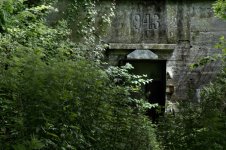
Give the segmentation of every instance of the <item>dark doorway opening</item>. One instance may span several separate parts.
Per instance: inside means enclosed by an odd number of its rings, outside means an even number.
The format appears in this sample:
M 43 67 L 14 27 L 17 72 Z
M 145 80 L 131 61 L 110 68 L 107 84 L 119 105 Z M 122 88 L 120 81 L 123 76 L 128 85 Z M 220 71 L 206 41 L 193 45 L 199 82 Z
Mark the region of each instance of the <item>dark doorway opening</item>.
M 147 111 L 147 115 L 151 118 L 153 122 L 157 122 L 157 117 L 158 119 L 159 115 L 163 115 L 165 110 L 165 101 L 166 81 L 166 60 L 147 60 L 133 59 L 129 59 L 127 60 L 123 60 L 123 64 L 130 63 L 134 68 L 131 72 L 137 75 L 141 75 L 145 74 L 147 75 L 149 79 L 153 79 L 151 83 L 146 84 L 144 88 L 144 93 L 149 103 L 154 104 L 154 103 L 158 103 L 159 107 L 158 108 L 154 108 Z

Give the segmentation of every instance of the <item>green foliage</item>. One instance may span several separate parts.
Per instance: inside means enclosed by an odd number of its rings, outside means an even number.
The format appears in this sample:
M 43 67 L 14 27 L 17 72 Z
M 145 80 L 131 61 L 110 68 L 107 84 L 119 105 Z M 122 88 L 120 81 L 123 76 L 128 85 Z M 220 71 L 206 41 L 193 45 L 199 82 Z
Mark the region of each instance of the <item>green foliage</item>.
M 188 99 L 184 101 L 179 102 L 179 112 L 174 115 L 167 114 L 160 124 L 158 133 L 160 138 L 163 142 L 165 149 L 198 149 L 213 150 L 211 149 L 221 150 L 225 149 L 226 145 L 225 141 L 226 137 L 225 133 L 226 131 L 226 101 L 225 99 L 226 93 L 225 89 L 226 85 L 226 73 L 222 70 L 217 79 L 217 80 L 211 83 L 203 88 L 201 94 L 201 99 L 200 103 L 194 103 L 194 101 Z
M 222 67 L 221 69 L 225 70 L 226 57 L 226 41 L 223 35 L 222 37 L 220 37 L 219 41 L 215 46 L 216 49 L 221 49 L 221 54 L 216 54 L 211 56 L 207 56 L 203 58 L 201 58 L 196 62 L 198 63 L 194 63 L 190 65 L 190 69 L 196 69 L 198 67 L 202 67 L 209 63 L 216 61 L 221 61 L 223 69 Z
M 152 107 L 155 107 L 155 105 L 152 105 L 145 100 L 142 88 L 142 85 L 152 81 L 145 75 L 141 76 L 137 75 L 132 75 L 128 72 L 133 68 L 129 63 L 124 66 L 120 67 L 109 67 L 106 71 L 111 81 L 123 94 L 117 96 L 121 96 L 120 101 L 115 101 L 111 104 L 114 104 L 118 111 L 114 111 L 116 119 L 115 126 L 119 125 L 119 121 L 123 125 L 127 125 L 114 128 L 117 129 L 113 133 L 117 133 L 122 131 L 123 137 L 117 135 L 117 141 L 116 145 L 111 147 L 111 149 L 129 149 L 133 150 L 140 149 L 160 149 L 160 146 L 156 139 L 155 131 L 148 117 L 144 115 L 146 111 Z M 126 110 L 129 112 L 125 117 L 122 110 Z M 116 92 L 116 94 L 118 93 L 120 92 Z
M 213 61 L 217 61 L 221 62 L 221 67 L 219 71 L 217 79 L 204 87 L 201 92 L 201 98 L 200 103 L 193 103 L 192 98 L 180 102 L 180 108 L 179 112 L 175 116 L 167 115 L 163 120 L 159 127 L 159 136 L 162 141 L 166 149 L 184 149 L 191 150 L 195 149 L 216 150 L 222 150 L 226 149 L 226 141 L 225 143 L 226 135 L 226 98 L 225 100 L 226 92 L 225 88 L 226 86 L 226 50 L 225 52 L 226 42 L 224 37 L 220 37 L 220 42 L 215 46 L 223 51 L 222 53 L 214 56 L 210 56 L 205 58 L 200 59 L 200 61 L 192 66 L 194 68 L 204 66 L 208 63 Z
M 69 27 L 72 29 L 72 33 L 70 37 L 73 41 L 77 42 L 80 49 L 84 51 L 85 57 L 93 61 L 99 61 L 103 57 L 103 53 L 107 45 L 104 41 L 104 37 L 106 33 L 107 28 L 110 24 L 111 23 L 111 19 L 114 15 L 115 3 L 113 2 L 109 2 L 106 6 L 105 3 L 100 2 L 97 0 L 68 0 L 61 3 L 59 2 L 60 5 L 66 5 L 66 9 L 61 10 L 60 8 L 58 13 L 57 13 L 60 17 L 58 18 L 64 18 L 69 23 Z
M 148 79 L 147 76 L 148 75 L 139 75 L 129 74 L 130 70 L 134 69 L 132 65 L 128 63 L 125 66 L 117 67 L 112 66 L 107 69 L 106 71 L 109 76 L 109 77 L 113 82 L 115 84 L 123 87 L 126 89 L 125 94 L 126 92 L 130 99 L 130 105 L 136 108 L 137 110 L 138 108 L 140 112 L 145 113 L 146 110 L 156 106 L 156 104 L 151 104 L 148 102 L 147 102 L 145 97 L 144 96 L 144 90 L 142 89 L 144 86 L 146 84 L 152 81 L 152 79 Z
M 33 135 L 38 140 L 37 145 L 44 145 L 46 149 L 66 148 L 77 149 L 125 149 L 129 146 L 132 146 L 131 149 L 147 149 L 154 146 L 158 147 L 157 143 L 155 139 L 154 131 L 149 120 L 142 113 L 142 111 L 136 110 L 130 105 L 131 101 L 129 94 L 128 89 L 121 86 L 116 86 L 109 80 L 107 75 L 94 64 L 88 62 L 82 59 L 78 61 L 70 60 L 66 59 L 65 56 L 59 55 L 53 57 L 47 61 L 42 61 L 42 55 L 33 51 L 26 51 L 26 56 L 24 50 L 16 50 L 10 59 L 5 58 L 10 67 L 6 70 L 2 68 L 0 82 L 1 97 L 1 125 L 1 142 L 5 144 L 0 146 L 4 149 L 9 149 L 12 145 L 16 149 L 23 147 L 29 147 L 34 142 Z
M 222 150 L 226 148 L 225 138 L 226 138 L 225 131 L 226 133 L 226 109 L 225 102 L 226 104 L 225 97 L 226 93 L 225 89 L 226 83 L 226 76 L 225 72 L 220 74 L 219 78 L 213 83 L 211 83 L 202 89 L 201 96 L 201 102 L 199 103 L 190 102 L 189 100 L 180 102 L 179 112 L 174 116 L 170 115 L 166 115 L 159 127 L 159 135 L 161 138 L 166 149 L 204 149 L 211 150 L 213 149 Z
M 99 64 L 91 61 L 93 57 L 87 57 L 87 52 L 83 52 L 85 48 L 90 49 L 90 45 L 82 43 L 83 47 L 81 49 L 81 43 L 74 43 L 69 40 L 70 30 L 67 30 L 67 21 L 61 21 L 53 27 L 47 26 L 44 19 L 46 15 L 50 10 L 55 10 L 51 7 L 42 5 L 36 5 L 27 7 L 24 1 L 11 0 L 3 2 L 1 6 L 1 15 L 4 15 L 4 22 L 0 25 L 2 30 L 0 34 L 0 123 L 0 150 L 10 150 L 8 149 L 20 150 L 43 149 L 88 149 L 92 150 L 111 149 L 129 149 L 133 150 L 142 149 L 160 149 L 155 134 L 155 130 L 149 120 L 144 114 L 145 109 L 150 107 L 139 95 L 133 99 L 133 94 L 139 94 L 141 84 L 149 81 L 140 76 L 136 76 L 128 74 L 128 69 L 132 68 L 128 65 L 122 68 L 112 68 L 107 71 L 103 70 Z M 116 74 L 126 80 L 118 84 Z
M 223 19 L 226 19 L 226 1 L 224 0 L 217 0 L 213 5 L 213 9 L 216 16 Z

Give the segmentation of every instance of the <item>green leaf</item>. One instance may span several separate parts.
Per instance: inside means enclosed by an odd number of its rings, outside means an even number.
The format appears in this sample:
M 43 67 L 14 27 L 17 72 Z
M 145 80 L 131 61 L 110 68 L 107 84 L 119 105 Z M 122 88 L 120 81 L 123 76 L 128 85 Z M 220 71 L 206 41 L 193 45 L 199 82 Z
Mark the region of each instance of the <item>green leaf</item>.
M 16 144 L 18 145 L 13 145 L 13 149 L 16 150 L 27 150 L 26 146 L 22 144 Z

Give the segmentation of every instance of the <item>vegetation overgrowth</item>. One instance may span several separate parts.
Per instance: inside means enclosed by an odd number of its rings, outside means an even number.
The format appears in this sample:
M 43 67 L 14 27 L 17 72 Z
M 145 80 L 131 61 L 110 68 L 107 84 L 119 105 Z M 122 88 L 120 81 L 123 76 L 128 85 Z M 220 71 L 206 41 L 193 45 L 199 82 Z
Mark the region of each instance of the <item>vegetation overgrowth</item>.
M 106 71 L 100 64 L 101 54 L 104 45 L 95 45 L 92 51 L 92 46 L 96 39 L 87 39 L 87 37 L 94 38 L 96 33 L 89 30 L 93 20 L 90 20 L 90 14 L 85 14 L 86 22 L 81 24 L 77 31 L 79 31 L 83 28 L 78 41 L 72 42 L 69 38 L 71 31 L 69 30 L 67 20 L 60 20 L 51 26 L 46 23 L 46 18 L 49 13 L 56 10 L 52 6 L 44 5 L 50 3 L 40 1 L 33 3 L 29 1 L 19 0 L 4 0 L 0 4 L 0 71 L 0 149 L 4 150 L 59 149 L 88 149 L 92 150 L 105 149 L 148 149 L 159 149 L 159 145 L 156 139 L 155 131 L 148 118 L 144 115 L 145 109 L 151 107 L 139 96 L 133 99 L 132 94 L 139 93 L 141 84 L 144 84 L 149 81 L 142 77 L 130 75 L 127 70 L 132 68 L 129 64 L 122 68 L 110 68 Z M 88 12 L 94 9 L 93 7 L 88 7 L 96 4 L 92 1 L 73 1 L 77 2 L 79 7 L 83 7 Z M 124 79 L 118 83 L 119 77 Z M 77 13 L 75 16 L 79 17 Z
M 57 11 L 54 0 L 39 0 L 35 1 L 17 0 L 1 0 L 0 5 L 0 129 L 0 150 L 6 150 L 59 149 L 90 150 L 127 149 L 131 150 L 186 149 L 211 149 L 222 150 L 226 148 L 226 109 L 225 102 L 226 73 L 225 58 L 226 54 L 225 47 L 226 43 L 224 37 L 216 47 L 222 49 L 222 54 L 212 57 L 205 58 L 192 67 L 196 67 L 215 60 L 221 60 L 222 66 L 217 79 L 202 89 L 200 103 L 194 103 L 189 100 L 180 103 L 180 112 L 175 115 L 166 115 L 156 128 L 144 114 L 148 108 L 154 107 L 146 102 L 143 96 L 141 86 L 152 81 L 143 76 L 130 75 L 129 71 L 133 67 L 128 64 L 122 67 L 112 67 L 105 69 L 102 65 L 101 60 L 105 46 L 100 39 L 114 14 L 114 3 L 106 8 L 100 9 L 102 11 L 109 11 L 99 19 L 95 20 L 100 13 L 96 9 L 97 2 L 89 0 L 68 0 L 73 3 L 64 14 L 59 14 L 66 20 L 60 19 L 50 23 L 46 20 L 52 12 Z M 225 18 L 225 0 L 218 0 L 213 7 L 217 17 Z M 75 34 L 73 41 L 69 38 Z M 100 27 L 95 25 L 98 20 Z
M 162 142 L 164 149 L 181 150 L 193 150 L 197 149 L 204 150 L 222 150 L 226 149 L 226 109 L 226 89 L 225 91 L 226 83 L 226 40 L 221 36 L 219 43 L 214 47 L 222 50 L 222 53 L 202 58 L 197 62 L 191 65 L 191 69 L 194 69 L 198 67 L 202 67 L 209 63 L 217 61 L 221 63 L 221 67 L 219 69 L 218 75 L 216 80 L 212 81 L 207 85 L 202 88 L 201 93 L 200 102 L 194 102 L 192 94 L 188 93 L 189 100 L 183 101 L 178 101 L 179 105 L 179 113 L 174 114 L 176 115 L 169 114 L 164 117 L 159 125 L 158 130 L 158 137 Z M 213 4 L 213 9 L 216 16 L 222 19 L 226 19 L 225 17 L 226 3 L 224 0 L 219 0 Z M 191 92 L 196 89 L 190 89 Z

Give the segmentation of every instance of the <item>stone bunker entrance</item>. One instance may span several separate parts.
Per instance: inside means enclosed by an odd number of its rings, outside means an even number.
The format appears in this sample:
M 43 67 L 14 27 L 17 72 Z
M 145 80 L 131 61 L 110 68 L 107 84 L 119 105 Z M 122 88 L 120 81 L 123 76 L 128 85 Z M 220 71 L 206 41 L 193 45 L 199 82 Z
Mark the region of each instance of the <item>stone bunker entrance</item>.
M 152 82 L 147 84 L 143 87 L 143 93 L 147 99 L 149 103 L 153 104 L 156 103 L 159 105 L 158 110 L 158 114 L 156 109 L 147 110 L 147 115 L 155 122 L 159 115 L 163 115 L 165 111 L 165 105 L 169 98 L 169 94 L 172 94 L 173 92 L 169 90 L 169 86 L 168 75 L 170 71 L 172 61 L 170 59 L 172 55 L 175 48 L 175 44 L 128 44 L 110 43 L 106 56 L 109 65 L 117 66 L 121 66 L 127 64 L 125 63 L 129 63 L 135 68 L 131 70 L 131 73 L 138 75 L 147 75 L 148 79 L 152 79 Z M 172 84 L 172 88 L 174 88 Z
M 156 103 L 159 105 L 160 111 L 158 114 L 155 109 L 148 110 L 147 114 L 152 120 L 156 120 L 156 118 L 159 114 L 162 115 L 164 114 L 165 100 L 166 94 L 166 60 L 161 60 L 143 59 L 126 59 L 128 60 L 124 60 L 124 62 L 129 63 L 135 68 L 131 72 L 137 75 L 141 75 L 145 74 L 147 75 L 149 79 L 153 79 L 151 83 L 146 84 L 144 87 L 144 93 L 149 103 L 153 104 Z
M 158 107 L 156 108 L 151 109 L 147 111 L 147 115 L 155 122 L 159 115 L 163 115 L 165 110 L 166 96 L 166 64 L 167 60 L 164 60 L 158 59 L 158 55 L 150 50 L 145 49 L 143 50 L 137 49 L 127 54 L 125 58 L 120 60 L 120 65 L 126 65 L 124 64 L 129 63 L 135 68 L 131 70 L 131 74 L 132 73 L 136 75 L 147 75 L 148 79 L 152 79 L 152 82 L 148 83 L 147 84 L 143 86 L 143 91 L 145 96 L 149 103 L 154 104 L 158 103 Z
M 200 57 L 209 56 L 213 54 L 214 45 L 218 42 L 220 35 L 226 35 L 225 28 L 226 22 L 222 21 L 215 17 L 212 9 L 212 2 L 208 1 L 194 0 L 190 1 L 180 0 L 182 1 L 164 0 L 160 1 L 156 0 L 136 0 L 132 1 L 124 0 L 116 0 L 115 15 L 110 26 L 107 31 L 106 37 L 103 38 L 104 43 L 108 44 L 108 49 L 106 52 L 106 58 L 109 65 L 117 66 L 121 59 L 131 63 L 135 68 L 134 73 L 141 74 L 149 74 L 150 78 L 154 79 L 151 85 L 147 85 L 146 90 L 158 95 L 151 95 L 150 97 L 159 99 L 158 103 L 163 106 L 166 102 L 167 106 L 166 112 L 174 112 L 174 107 L 177 100 L 187 100 L 187 92 L 188 94 L 190 84 L 196 89 L 198 98 L 199 96 L 199 90 L 215 76 L 219 66 L 218 64 L 211 65 L 203 69 L 199 69 L 192 71 L 189 68 L 190 64 L 197 62 Z M 155 54 L 150 58 L 146 58 L 146 56 L 139 52 L 134 55 L 128 55 L 137 50 L 148 50 Z M 193 79 L 191 83 L 189 79 Z

